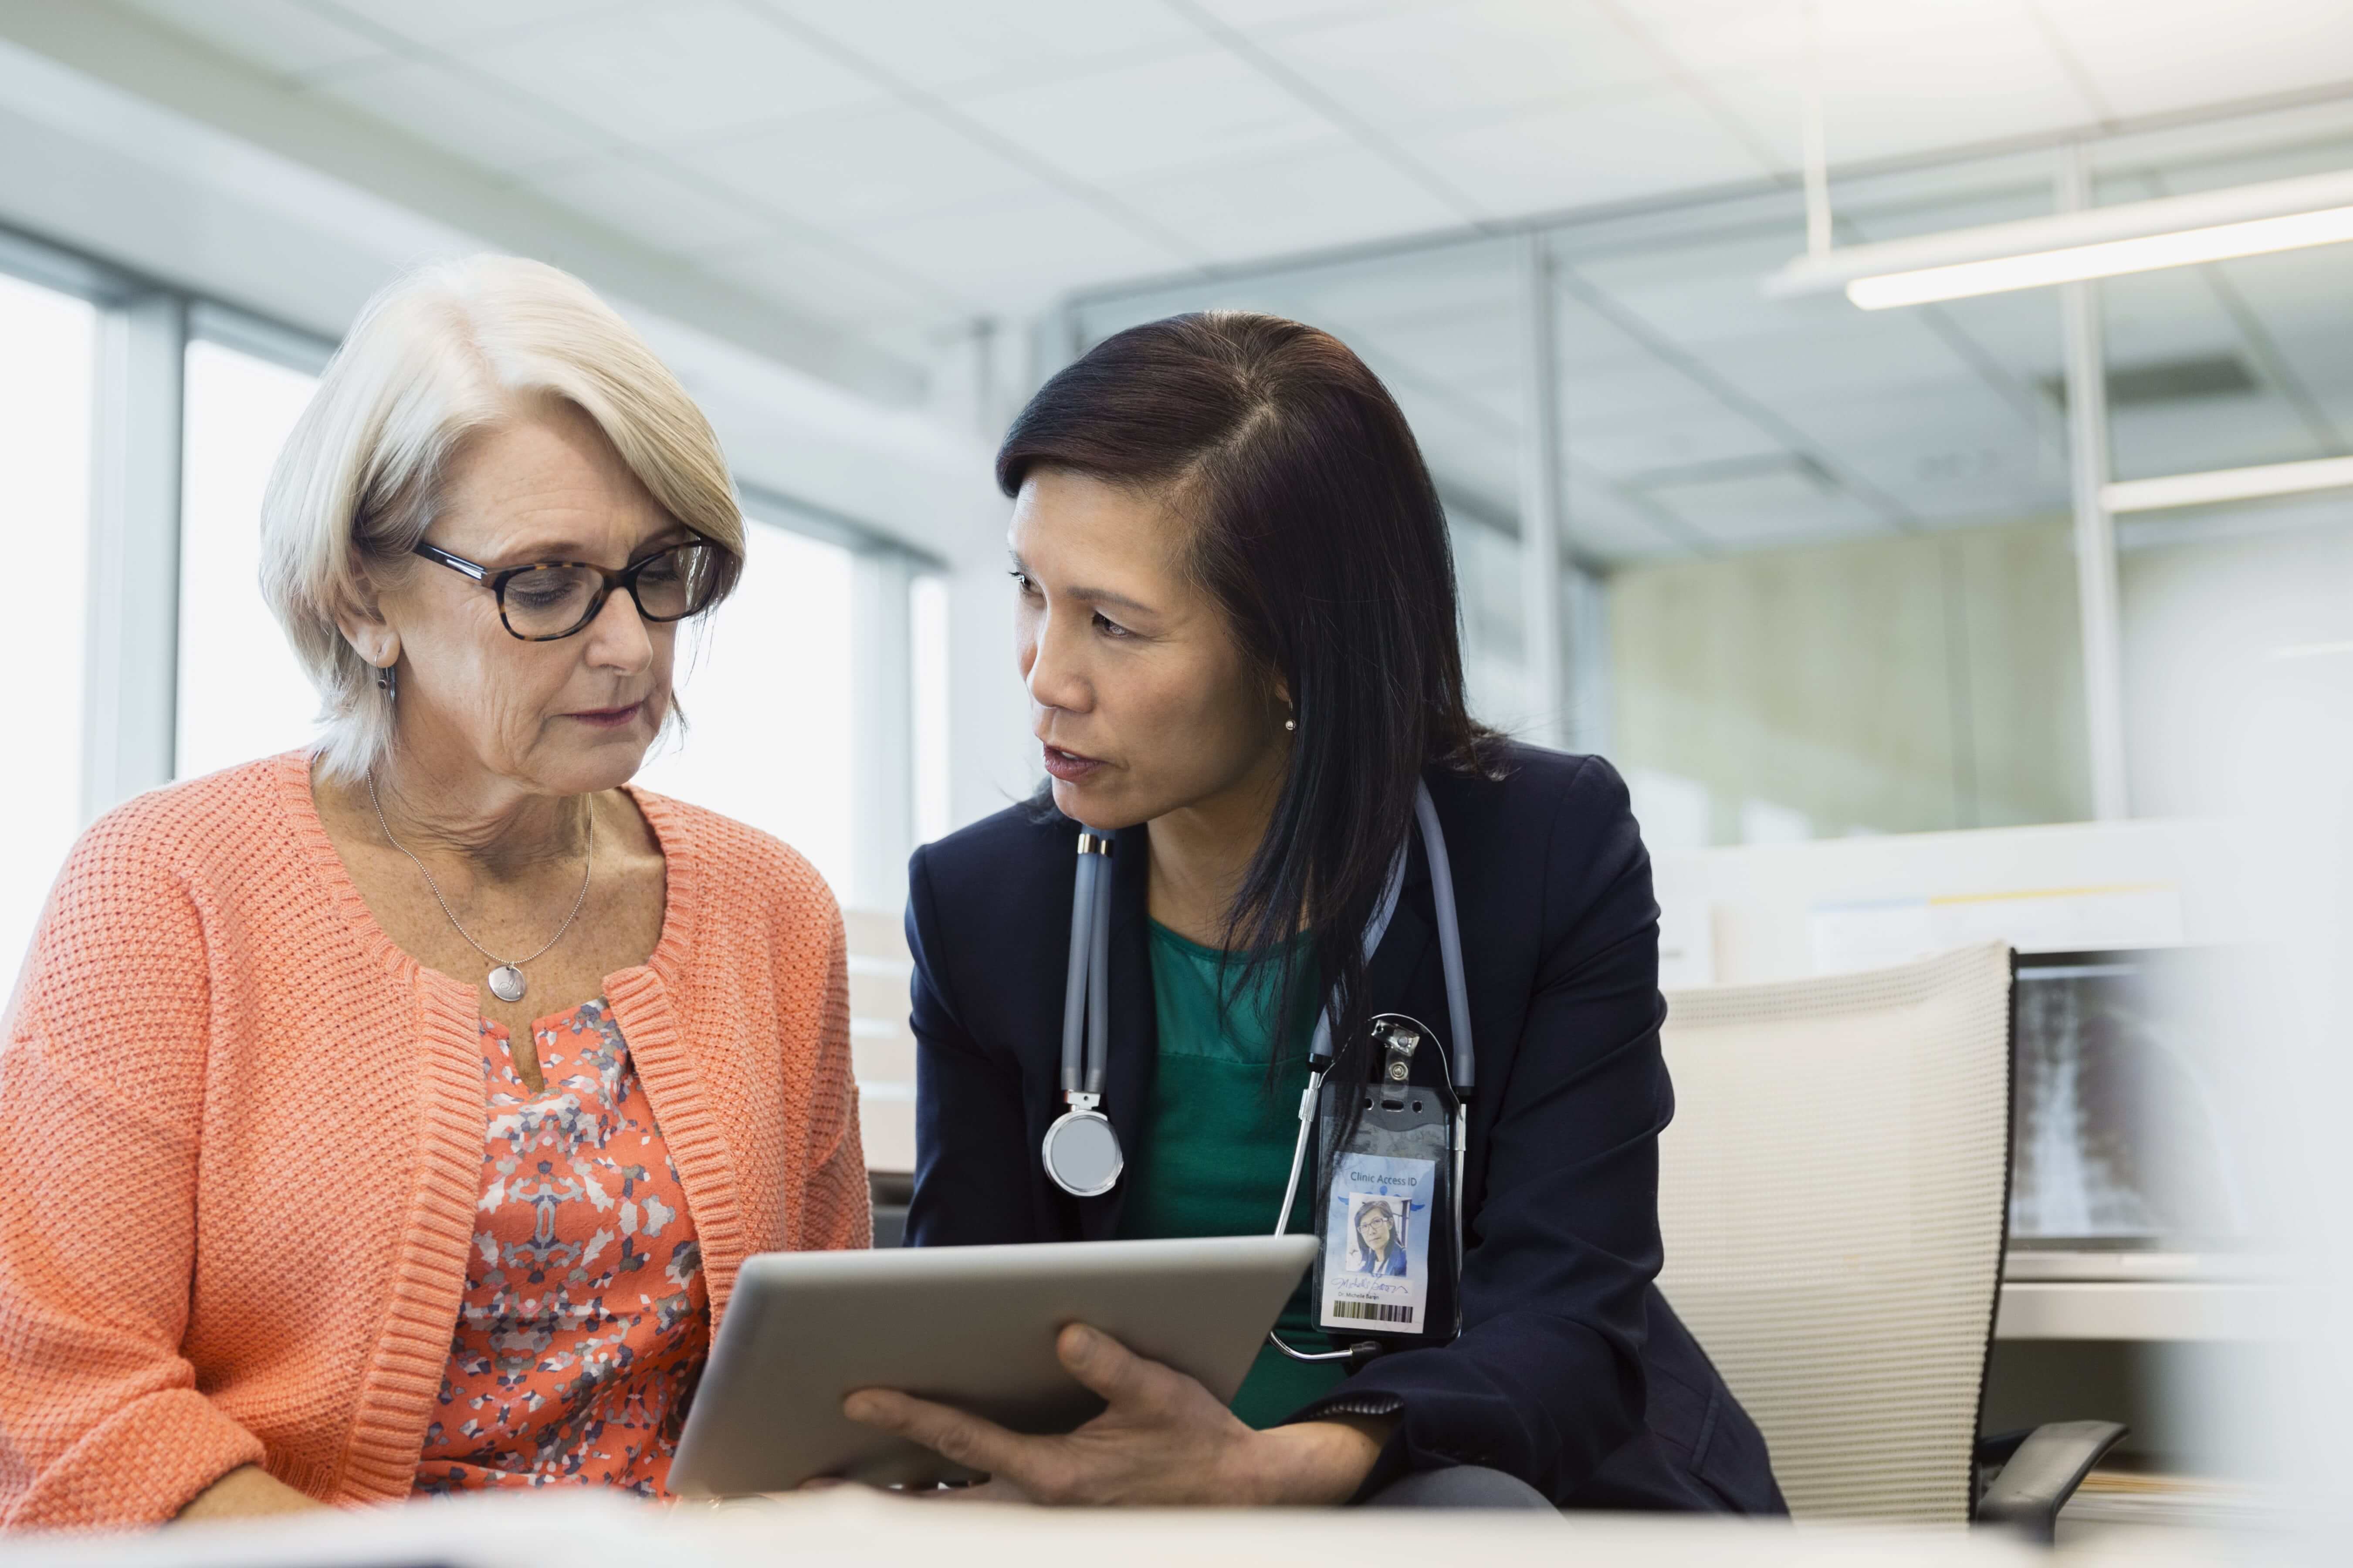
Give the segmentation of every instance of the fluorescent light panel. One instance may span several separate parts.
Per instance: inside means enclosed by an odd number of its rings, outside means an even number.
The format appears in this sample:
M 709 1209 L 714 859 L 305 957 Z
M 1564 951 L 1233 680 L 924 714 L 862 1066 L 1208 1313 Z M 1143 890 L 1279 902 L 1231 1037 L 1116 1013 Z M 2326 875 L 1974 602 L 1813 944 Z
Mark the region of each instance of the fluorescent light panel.
M 2353 168 L 2328 173 L 2107 205 L 1838 248 L 1795 258 L 1763 283 L 1767 297 L 1785 298 L 1847 290 L 1858 304 L 1873 309 L 2087 279 L 2353 239 Z
M 2158 269 L 2353 240 L 2353 205 L 2330 209 L 1856 279 L 1846 286 L 1845 294 L 1858 307 L 1874 310 Z
M 2108 483 L 2102 488 L 2102 503 L 2111 514 L 2187 507 L 2340 488 L 2353 488 L 2353 458 L 2336 458 Z

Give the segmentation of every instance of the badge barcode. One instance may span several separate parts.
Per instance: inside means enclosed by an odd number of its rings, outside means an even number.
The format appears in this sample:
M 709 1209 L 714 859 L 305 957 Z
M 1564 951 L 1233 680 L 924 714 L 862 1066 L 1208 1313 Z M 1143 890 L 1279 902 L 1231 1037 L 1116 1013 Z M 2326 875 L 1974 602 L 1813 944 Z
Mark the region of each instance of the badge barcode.
M 1337 1318 L 1406 1323 L 1413 1322 L 1415 1309 L 1409 1305 L 1342 1300 L 1330 1303 L 1329 1315 Z

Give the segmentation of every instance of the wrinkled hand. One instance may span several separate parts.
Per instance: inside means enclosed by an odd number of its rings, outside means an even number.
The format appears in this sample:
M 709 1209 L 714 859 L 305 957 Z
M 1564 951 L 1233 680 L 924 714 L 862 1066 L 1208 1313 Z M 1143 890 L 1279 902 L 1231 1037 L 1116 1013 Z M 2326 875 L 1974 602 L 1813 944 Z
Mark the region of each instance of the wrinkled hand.
M 1073 1323 L 1057 1338 L 1057 1356 L 1078 1381 L 1105 1400 L 1107 1409 L 1067 1436 L 1028 1436 L 949 1406 L 887 1390 L 856 1390 L 843 1403 L 849 1418 L 911 1439 L 961 1465 L 992 1477 L 987 1484 L 944 1495 L 1058 1504 L 1224 1505 L 1338 1503 L 1353 1495 L 1381 1447 L 1380 1428 L 1357 1420 L 1303 1423 L 1261 1433 L 1241 1423 L 1197 1380 L 1135 1353 L 1099 1331 Z

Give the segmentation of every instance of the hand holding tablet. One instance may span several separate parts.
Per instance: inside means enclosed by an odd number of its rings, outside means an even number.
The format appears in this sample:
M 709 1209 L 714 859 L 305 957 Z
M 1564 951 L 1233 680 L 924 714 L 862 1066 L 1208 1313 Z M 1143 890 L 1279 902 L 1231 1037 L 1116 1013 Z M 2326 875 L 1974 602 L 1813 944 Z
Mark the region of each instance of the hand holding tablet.
M 1075 1323 L 1060 1331 L 1056 1348 L 1064 1368 L 1106 1402 L 1103 1412 L 1064 1436 L 1018 1434 L 954 1407 L 885 1390 L 860 1390 L 844 1402 L 850 1418 L 907 1438 L 992 1479 L 981 1485 L 941 1496 L 1082 1505 L 1334 1504 L 1346 1500 L 1379 1450 L 1387 1423 L 1349 1416 L 1254 1433 L 1198 1380 L 1134 1353 L 1106 1333 Z
M 1025 1496 L 1116 1492 L 1124 1499 L 1180 1500 L 1169 1488 L 1211 1447 L 1230 1457 L 1261 1447 L 1225 1408 L 1316 1249 L 1310 1237 L 1234 1237 L 761 1255 L 744 1265 L 683 1434 L 670 1480 L 681 1495 L 728 1495 L 788 1489 L 818 1476 L 923 1486 L 993 1471 Z M 1314 1433 L 1294 1427 L 1251 1463 L 1294 1455 L 1314 1441 L 1365 1440 L 1341 1426 Z M 1134 1474 L 1104 1467 L 1111 1453 L 1134 1457 Z M 844 1414 L 853 1393 L 863 1422 Z

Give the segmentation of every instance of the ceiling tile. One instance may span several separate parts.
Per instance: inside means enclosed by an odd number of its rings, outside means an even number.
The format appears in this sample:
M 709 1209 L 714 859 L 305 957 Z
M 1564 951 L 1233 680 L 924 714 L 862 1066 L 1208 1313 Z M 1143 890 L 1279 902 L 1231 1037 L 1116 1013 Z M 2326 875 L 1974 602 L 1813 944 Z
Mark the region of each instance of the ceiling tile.
M 1692 357 L 1713 370 L 1723 382 L 1744 390 L 1757 403 L 1784 410 L 1837 394 L 1928 381 L 1940 383 L 1976 379 L 1920 317 L 1894 311 L 1872 313 L 1850 310 L 1845 320 L 1825 315 L 1810 332 L 1765 331 L 1743 336 L 1724 336 L 1689 348 Z
M 1388 130 L 1493 119 L 1527 106 L 1664 87 L 1667 78 L 1656 58 L 1586 0 L 1534 5 L 1504 0 L 1481 0 L 1438 9 L 1418 8 L 1287 33 L 1266 46 L 1278 58 L 1359 117 Z
M 745 199 L 722 199 L 684 182 L 663 164 L 621 154 L 533 174 L 532 184 L 553 199 L 651 246 L 668 250 L 691 252 L 739 245 L 776 232 L 776 217 Z
M 1288 271 L 1274 275 L 1290 313 L 1314 320 L 1329 317 L 1387 342 L 1419 344 L 1450 355 L 1451 365 L 1482 364 L 1490 354 L 1514 355 L 1520 336 L 1518 309 L 1524 288 L 1520 246 L 1507 240 L 1461 244 L 1375 257 L 1307 271 Z
M 673 158 L 775 208 L 808 222 L 829 226 L 883 221 L 948 208 L 969 209 L 988 199 L 1029 193 L 1040 183 L 1029 171 L 919 110 L 894 103 L 840 113 L 797 119 L 743 136 L 676 149 Z
M 997 79 L 1031 82 L 1101 61 L 1147 53 L 1161 54 L 1200 47 L 1200 34 L 1184 17 L 1158 0 L 993 0 L 982 6 L 966 0 L 895 0 L 892 5 L 844 4 L 842 0 L 764 0 L 765 4 L 874 62 L 898 80 L 929 92 Z
M 2064 353 L 2058 289 L 2016 291 L 1948 302 L 1935 309 L 1950 329 L 1966 339 L 2022 388 L 2058 372 Z
M 2326 249 L 2308 249 L 2240 259 L 2218 267 L 2268 329 L 2277 352 L 2289 372 L 2329 411 L 2341 434 L 2353 438 L 2353 314 L 2344 308 L 2349 257 Z
M 1825 92 L 1824 139 L 1833 178 L 1842 165 L 2084 127 L 2093 119 L 2077 90 L 2055 67 L 2001 69 L 1993 62 L 1975 79 L 1959 67 L 1947 78 L 1917 61 L 1913 68 Z M 1801 167 L 1803 100 L 1793 79 L 1746 74 L 1695 78 L 1697 88 L 1727 112 L 1736 115 L 1788 171 Z
M 2042 0 L 2054 27 L 2120 116 L 2147 115 L 2195 104 L 2273 94 L 2353 78 L 2353 10 L 2341 0 L 2232 0 L 2225 5 L 2208 0 Z
M 1199 10 L 1229 26 L 1250 35 L 1275 34 L 1303 26 L 1314 26 L 1448 4 L 1452 0 L 1190 0 Z
M 1564 359 L 1559 389 L 1562 417 L 1569 448 L 1578 450 L 1588 438 L 1603 439 L 1629 422 L 1655 432 L 1663 449 L 1678 451 L 1679 434 L 1690 421 L 1709 419 L 1722 413 L 1722 405 L 1681 372 L 1651 355 L 1640 353 L 1635 357 L 1614 357 L 1607 361 Z M 1635 467 L 1655 466 L 1650 458 Z M 1704 455 L 1695 447 L 1689 457 Z
M 1200 168 L 1122 186 L 1116 194 L 1156 222 L 1192 241 L 1201 252 L 1220 261 L 1238 262 L 1395 235 L 1456 226 L 1461 220 L 1457 211 L 1380 158 L 1349 141 Z
M 382 58 L 385 51 L 375 42 L 288 0 L 127 0 L 134 8 L 175 29 L 275 74 L 290 75 Z
M 1231 54 L 1207 49 L 956 100 L 960 110 L 1045 163 L 1094 184 L 1114 184 L 1172 169 L 1272 153 L 1340 135 L 1330 123 Z
M 2128 275 L 2104 281 L 2099 290 L 2105 351 L 2111 367 L 2236 352 L 2238 335 L 2202 268 L 2179 268 Z
M 1490 216 L 1515 216 L 1595 205 L 1669 191 L 1754 180 L 1767 173 L 1748 149 L 1691 97 L 1668 90 L 1585 105 L 1535 110 L 1493 122 L 1406 139 L 1404 144 Z
M 959 313 L 965 303 L 952 293 L 935 289 L 865 258 L 856 247 L 779 237 L 723 249 L 697 258 L 698 268 L 825 319 L 860 323 L 934 318 Z
M 2335 455 L 2320 447 L 2293 411 L 2276 397 L 2253 396 L 2234 399 L 2208 399 L 2114 412 L 2111 424 L 2112 460 L 2116 477 L 2126 479 L 2306 460 Z
M 1034 308 L 1070 288 L 1103 279 L 1167 272 L 1187 260 L 1091 205 L 1051 188 L 1038 187 L 1019 195 L 891 222 L 859 226 L 850 231 L 859 244 L 968 299 L 1005 310 Z
M 860 73 L 793 37 L 776 24 L 733 5 L 682 4 L 622 13 L 530 38 L 458 51 L 483 69 L 591 123 L 610 127 L 616 138 L 641 143 L 669 142 L 796 115 L 819 112 L 877 101 L 884 90 Z
M 1567 486 L 1561 527 L 1564 544 L 1579 556 L 1612 566 L 1687 557 L 1694 552 L 1687 542 L 1599 483 L 1573 479 Z
M 1772 68 L 1803 61 L 1806 44 L 1806 0 L 1618 0 L 1618 9 L 1634 30 L 1662 45 L 1686 67 Z
M 593 156 L 604 149 L 559 115 L 545 113 L 490 84 L 432 65 L 402 63 L 322 79 L 309 89 L 353 106 L 456 156 L 499 171 Z
M 1641 492 L 1652 503 L 1712 542 L 1744 548 L 1883 534 L 1889 525 L 1859 498 L 1833 481 L 1816 476 L 1794 463 L 1746 474 L 1683 484 L 1664 485 Z
M 2018 162 L 2000 178 L 1993 170 L 1973 169 L 1979 180 L 1965 184 L 1945 171 L 1907 172 L 1905 176 L 1832 184 L 1831 195 L 1841 243 L 1881 242 L 2050 216 L 2056 208 L 2056 162 L 2047 150 Z M 1944 174 L 1944 180 L 1921 177 Z
M 1443 383 L 1474 395 L 1490 392 L 1498 394 L 1501 405 L 1516 424 L 1525 395 L 1525 340 L 1520 315 L 1464 307 L 1442 297 L 1424 300 L 1429 309 L 1416 319 L 1368 322 L 1357 317 L 1314 309 L 1300 313 L 1312 319 L 1346 321 L 1352 342 L 1422 379 Z
M 1574 421 L 1565 448 L 1576 460 L 1621 482 L 1655 478 L 1780 455 L 1785 450 L 1749 421 L 1710 401 L 1693 402 L 1694 389 L 1683 381 L 1678 402 L 1636 414 L 1612 414 L 1590 420 Z
M 470 37 L 574 25 L 605 16 L 649 8 L 659 0 L 307 0 L 312 9 L 326 15 L 343 15 L 385 28 L 415 42 L 438 46 Z
M 2163 172 L 2167 195 L 2322 172 L 2353 165 L 2353 95 L 2224 121 L 2198 121 L 2157 131 L 2144 131 L 2093 149 L 2094 171 L 2102 185 L 2121 174 L 2138 179 L 2153 168 Z M 2129 199 L 2101 189 L 2101 200 Z M 2153 186 L 2138 194 L 2159 194 Z
M 1794 402 L 1784 412 L 1810 435 L 1818 451 L 1855 479 L 1891 496 L 1924 522 L 1949 522 L 2000 514 L 2010 519 L 2063 510 L 2068 506 L 2068 479 L 2063 453 L 2057 442 L 2039 443 L 2021 426 L 2016 410 L 1978 382 L 1957 378 L 1866 386 L 1836 395 Z
M 1565 294 L 1579 282 L 1603 298 L 1602 321 L 1615 310 L 1649 323 L 1652 331 L 1687 345 L 1722 340 L 1784 336 L 1797 353 L 1810 334 L 1891 322 L 1878 330 L 1900 335 L 1915 331 L 1915 319 L 1910 312 L 1863 313 L 1835 294 L 1775 300 L 1762 295 L 1761 281 L 1789 255 L 1794 242 L 1779 235 L 1767 234 L 1702 245 L 1660 246 L 1561 263 Z
M 2093 122 L 2100 111 L 2077 88 L 2022 0 L 1821 0 L 1820 61 L 1826 141 L 1833 164 Z M 1740 114 L 1794 167 L 1799 160 L 1803 94 L 1810 73 L 1804 9 L 1796 0 L 1763 0 L 1740 4 L 1675 0 L 1641 6 L 1638 19 L 1725 106 Z

